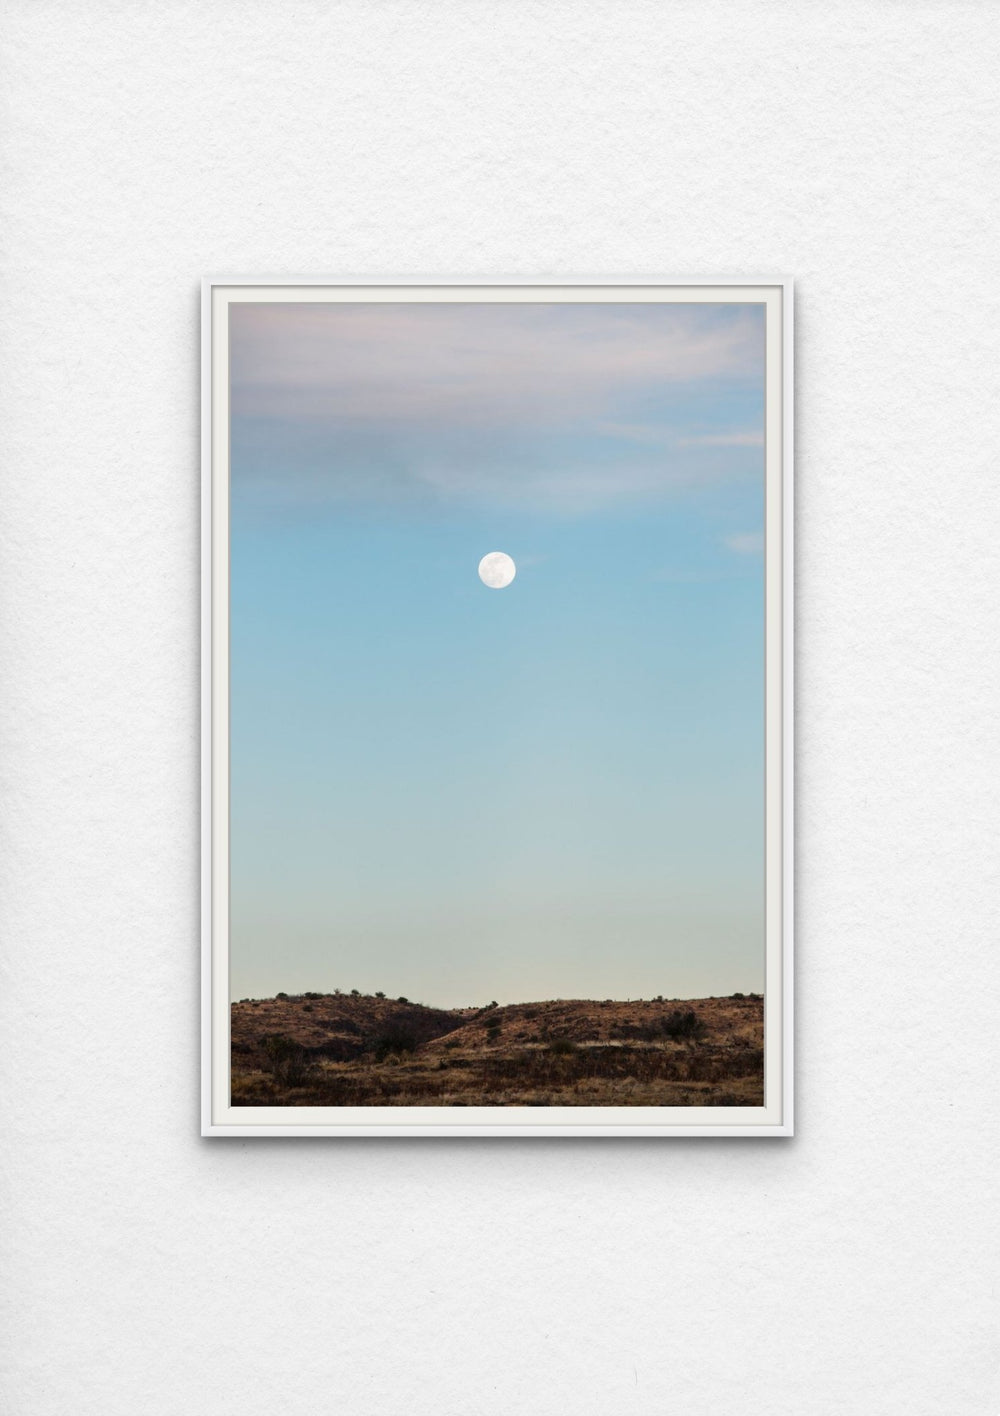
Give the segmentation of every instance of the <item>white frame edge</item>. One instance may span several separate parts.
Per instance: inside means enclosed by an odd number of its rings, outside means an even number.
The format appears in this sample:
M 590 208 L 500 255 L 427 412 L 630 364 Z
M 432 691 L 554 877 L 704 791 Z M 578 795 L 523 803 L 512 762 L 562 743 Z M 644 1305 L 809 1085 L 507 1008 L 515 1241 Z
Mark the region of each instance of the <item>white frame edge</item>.
M 201 280 L 201 812 L 201 1131 L 202 1137 L 534 1137 L 640 1137 L 644 1138 L 695 1137 L 788 1138 L 794 1135 L 794 384 L 794 281 L 788 277 L 496 276 L 367 276 L 321 277 L 213 276 Z M 781 976 L 781 1121 L 691 1124 L 667 1122 L 642 1125 L 612 1122 L 593 1124 L 430 1124 L 412 1120 L 381 1124 L 217 1123 L 213 1109 L 213 847 L 214 825 L 213 774 L 213 486 L 213 294 L 220 287 L 353 287 L 380 287 L 631 287 L 773 288 L 781 290 L 781 615 Z

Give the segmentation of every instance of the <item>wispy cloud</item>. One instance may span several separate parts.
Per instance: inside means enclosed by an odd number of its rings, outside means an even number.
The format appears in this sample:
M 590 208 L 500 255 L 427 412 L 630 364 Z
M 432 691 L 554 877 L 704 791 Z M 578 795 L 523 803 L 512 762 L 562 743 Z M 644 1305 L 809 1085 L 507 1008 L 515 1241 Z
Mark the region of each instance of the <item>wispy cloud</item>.
M 595 424 L 595 431 L 602 435 L 620 439 L 643 446 L 654 446 L 677 445 L 679 441 L 676 429 L 662 424 L 648 424 L 602 421 Z
M 739 447 L 763 447 L 764 442 L 763 430 L 748 430 L 744 431 L 710 434 L 679 438 L 679 445 L 686 446 Z
M 421 501 L 583 514 L 614 504 L 646 504 L 699 482 L 752 474 L 727 448 L 749 446 L 749 435 L 731 431 L 756 403 L 763 380 L 763 324 L 753 305 L 541 304 L 357 304 L 243 304 L 230 307 L 234 484 L 265 501 L 313 505 L 333 501 Z
M 242 304 L 231 307 L 233 410 L 259 416 L 382 421 L 397 418 L 423 422 L 445 418 L 463 424 L 505 423 L 513 413 L 521 424 L 535 424 L 613 409 L 625 393 L 714 378 L 757 379 L 763 368 L 762 320 L 754 306 L 423 304 L 302 304 Z
M 364 502 L 386 505 L 439 505 L 575 516 L 588 515 L 614 506 L 655 504 L 670 495 L 719 480 L 722 474 L 689 462 L 611 461 L 544 464 L 505 458 L 473 466 L 459 458 L 445 460 L 420 454 L 404 467 L 357 460 L 346 464 L 291 466 L 277 472 L 262 467 L 240 478 L 241 489 L 250 490 L 255 500 L 273 506 L 293 503 L 303 507 Z
M 512 509 L 533 509 L 578 515 L 596 511 L 614 504 L 648 502 L 706 479 L 691 462 L 639 460 L 547 465 L 509 463 L 469 467 L 454 463 L 415 466 L 414 481 L 449 501 L 457 501 L 467 505 L 487 503 Z
M 651 582 L 679 585 L 699 585 L 716 583 L 722 580 L 732 578 L 716 571 L 702 571 L 665 567 L 652 572 L 648 578 Z
M 595 425 L 596 431 L 641 445 L 652 446 L 697 447 L 763 447 L 763 430 L 734 431 L 699 435 L 683 435 L 673 426 L 665 424 L 604 422 Z
M 738 554 L 746 555 L 762 553 L 764 548 L 764 537 L 762 532 L 746 532 L 729 535 L 724 538 L 724 544 L 730 550 Z

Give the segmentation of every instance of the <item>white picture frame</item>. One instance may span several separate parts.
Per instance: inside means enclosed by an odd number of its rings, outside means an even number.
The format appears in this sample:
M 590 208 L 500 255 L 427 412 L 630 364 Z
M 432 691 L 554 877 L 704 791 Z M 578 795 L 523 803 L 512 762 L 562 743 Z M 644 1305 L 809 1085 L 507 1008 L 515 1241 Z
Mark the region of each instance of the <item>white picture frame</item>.
M 558 280 L 517 276 L 416 279 L 242 277 L 206 277 L 202 289 L 202 1094 L 202 1136 L 517 1136 L 724 1136 L 787 1137 L 793 1134 L 793 375 L 792 282 L 786 278 L 722 279 L 611 277 Z M 765 622 L 766 900 L 764 1017 L 764 1105 L 760 1107 L 391 1107 L 231 1106 L 229 1090 L 229 721 L 228 596 L 229 574 L 229 308 L 237 301 L 325 301 L 336 300 L 591 301 L 758 302 L 764 306 L 766 337 L 765 424 Z

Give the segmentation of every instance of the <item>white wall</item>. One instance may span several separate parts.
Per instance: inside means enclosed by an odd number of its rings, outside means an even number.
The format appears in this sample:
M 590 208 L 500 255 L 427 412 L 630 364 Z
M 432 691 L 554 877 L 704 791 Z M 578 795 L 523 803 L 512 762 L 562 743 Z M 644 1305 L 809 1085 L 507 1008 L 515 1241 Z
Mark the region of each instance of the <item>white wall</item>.
M 5 1302 L 12 1334 L 0 1394 L 10 1416 L 250 1416 L 297 1413 L 682 1413 L 686 1416 L 996 1415 L 987 1199 L 996 1123 L 994 948 L 998 930 L 998 320 L 996 130 L 1000 11 L 989 3 L 821 3 L 460 0 L 8 0 L 1 32 L 7 116 L 2 178 L 2 736 L 5 845 L 2 862 Z M 536 1142 L 201 1141 L 197 1136 L 198 277 L 236 273 L 789 273 L 798 283 L 799 1134 L 794 1141 Z

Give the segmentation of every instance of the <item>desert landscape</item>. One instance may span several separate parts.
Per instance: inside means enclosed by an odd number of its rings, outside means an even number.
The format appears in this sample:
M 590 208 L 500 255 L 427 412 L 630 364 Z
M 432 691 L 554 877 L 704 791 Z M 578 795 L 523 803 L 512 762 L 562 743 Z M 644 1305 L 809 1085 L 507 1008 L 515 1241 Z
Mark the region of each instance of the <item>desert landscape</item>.
M 695 999 L 605 1000 L 558 1000 L 449 1009 L 354 990 L 242 999 L 231 1006 L 231 1100 L 236 1106 L 763 1106 L 763 998 L 757 993 Z

